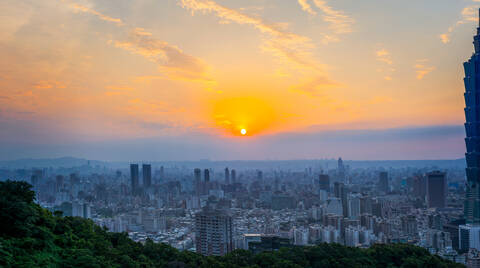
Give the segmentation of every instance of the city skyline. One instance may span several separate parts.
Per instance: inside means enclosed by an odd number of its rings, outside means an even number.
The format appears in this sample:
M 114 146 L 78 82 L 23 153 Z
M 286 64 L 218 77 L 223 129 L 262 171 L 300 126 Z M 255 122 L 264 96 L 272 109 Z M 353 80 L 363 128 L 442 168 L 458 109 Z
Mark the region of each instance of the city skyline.
M 360 4 L 354 1 L 240 1 L 170 0 L 166 1 L 121 1 L 115 5 L 94 1 L 6 1 L 1 4 L 0 54 L 6 60 L 1 63 L 0 90 L 0 133 L 2 150 L 0 160 L 69 156 L 103 160 L 126 161 L 134 159 L 165 160 L 196 160 L 205 158 L 217 160 L 342 158 L 357 160 L 400 159 L 454 159 L 464 157 L 462 61 L 470 56 L 471 40 L 477 21 L 478 1 L 426 1 L 415 3 L 369 1 Z

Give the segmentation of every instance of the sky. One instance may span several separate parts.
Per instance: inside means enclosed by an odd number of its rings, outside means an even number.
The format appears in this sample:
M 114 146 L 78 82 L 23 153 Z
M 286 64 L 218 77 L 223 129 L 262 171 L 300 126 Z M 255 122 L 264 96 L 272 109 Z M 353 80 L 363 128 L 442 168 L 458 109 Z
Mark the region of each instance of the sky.
M 50 0 L 2 0 L 0 4 L 0 146 L 0 160 L 71 156 L 102 160 L 237 160 L 342 158 L 356 160 L 451 159 L 464 157 L 463 71 L 462 63 L 472 55 L 472 39 L 478 24 L 479 0 L 421 0 L 415 1 L 351 0 Z

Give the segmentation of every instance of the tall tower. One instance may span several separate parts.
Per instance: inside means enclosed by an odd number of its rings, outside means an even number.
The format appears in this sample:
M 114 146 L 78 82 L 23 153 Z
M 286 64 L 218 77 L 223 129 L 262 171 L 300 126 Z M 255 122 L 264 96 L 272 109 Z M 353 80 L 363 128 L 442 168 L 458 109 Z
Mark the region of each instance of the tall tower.
M 466 107 L 464 108 L 466 121 L 465 125 L 466 135 L 465 141 L 466 145 L 466 160 L 467 164 L 466 173 L 467 180 L 466 187 L 466 198 L 464 206 L 464 212 L 467 223 L 472 224 L 480 224 L 480 26 L 479 26 L 473 42 L 474 46 L 474 52 L 470 59 L 464 63 L 465 76 L 464 80 L 465 90 L 464 94 Z
M 194 171 L 195 185 L 195 189 L 197 196 L 199 196 L 203 194 L 202 191 L 202 185 L 203 185 L 201 181 L 201 169 L 197 168 L 195 168 Z
M 319 177 L 319 186 L 320 190 L 324 190 L 325 191 L 330 192 L 330 180 L 329 175 L 325 174 L 320 174 Z
M 337 175 L 340 182 L 345 182 L 345 166 L 344 166 L 342 158 L 341 157 L 338 159 L 337 166 Z
M 383 171 L 379 173 L 378 190 L 382 192 L 387 193 L 389 192 L 389 186 L 388 173 Z
M 236 182 L 236 173 L 235 169 L 232 169 L 231 172 L 231 180 L 232 184 L 235 184 Z
M 429 208 L 444 208 L 446 205 L 447 183 L 446 182 L 446 174 L 439 171 L 429 172 L 426 176 L 427 178 L 427 199 Z
M 229 185 L 230 183 L 230 173 L 228 167 L 226 167 L 225 170 L 225 184 Z
M 137 191 L 139 186 L 139 168 L 138 164 L 130 164 L 130 168 L 131 182 L 132 193 L 136 194 Z
M 151 177 L 152 179 L 151 172 L 151 165 L 149 164 L 144 164 L 143 163 L 142 168 L 143 184 L 145 188 L 147 188 L 151 186 Z

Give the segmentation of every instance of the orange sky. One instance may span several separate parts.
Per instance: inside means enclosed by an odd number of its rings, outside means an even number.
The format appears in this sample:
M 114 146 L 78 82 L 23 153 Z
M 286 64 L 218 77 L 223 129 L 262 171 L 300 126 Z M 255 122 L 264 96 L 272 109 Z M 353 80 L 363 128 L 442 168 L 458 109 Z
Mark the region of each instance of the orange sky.
M 57 142 L 49 133 L 61 133 L 62 140 L 91 141 L 161 137 L 202 134 L 237 139 L 288 133 L 304 133 L 341 130 L 379 129 L 448 125 L 460 125 L 464 121 L 463 106 L 462 64 L 472 52 L 471 40 L 475 30 L 477 2 L 444 0 L 404 1 L 305 0 L 301 1 L 247 0 L 121 0 L 113 2 L 90 0 L 49 0 L 43 1 L 5 0 L 0 6 L 0 118 L 12 131 L 3 133 L 2 139 L 20 142 L 31 141 L 30 137 L 12 137 L 11 133 L 27 130 L 35 137 L 35 143 Z M 247 137 L 240 135 L 242 127 L 248 131 Z

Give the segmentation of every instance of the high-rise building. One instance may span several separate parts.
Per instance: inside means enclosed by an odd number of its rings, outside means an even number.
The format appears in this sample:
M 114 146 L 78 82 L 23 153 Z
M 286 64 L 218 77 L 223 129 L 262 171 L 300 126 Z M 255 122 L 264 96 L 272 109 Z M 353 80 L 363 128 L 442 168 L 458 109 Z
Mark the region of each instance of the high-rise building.
M 210 173 L 208 169 L 205 169 L 204 172 L 204 181 L 205 183 L 209 183 L 210 179 Z
M 215 210 L 207 207 L 195 215 L 195 228 L 196 250 L 197 253 L 207 256 L 222 256 L 232 251 L 233 249 L 233 229 L 232 218 L 225 211 Z
M 429 208 L 444 208 L 446 205 L 446 195 L 447 191 L 446 178 L 446 174 L 442 172 L 438 171 L 434 171 L 427 174 L 427 203 Z
M 232 169 L 231 172 L 231 180 L 232 184 L 235 184 L 236 182 L 236 173 L 235 169 Z
M 136 193 L 139 187 L 139 168 L 138 164 L 130 164 L 131 185 L 131 186 L 133 194 L 134 193 Z
M 263 172 L 261 170 L 257 170 L 257 179 L 258 181 L 262 181 L 263 179 Z
M 383 171 L 379 173 L 378 190 L 382 192 L 387 193 L 389 192 L 389 186 L 388 173 Z
M 58 191 L 63 188 L 64 184 L 64 176 L 62 175 L 57 175 L 56 178 L 56 191 Z
M 225 184 L 229 185 L 230 183 L 230 173 L 228 167 L 226 167 L 225 170 Z
M 151 186 L 152 175 L 151 174 L 151 165 L 149 164 L 143 164 L 142 167 L 143 185 L 147 188 Z
M 324 190 L 325 191 L 330 192 L 330 180 L 329 175 L 325 174 L 320 174 L 319 177 L 319 186 L 320 190 Z
M 348 211 L 348 217 L 351 219 L 358 219 L 359 215 L 360 217 L 361 205 L 361 200 L 360 202 L 361 195 L 359 194 L 349 194 L 347 199 Z
M 464 95 L 465 99 L 465 113 L 466 121 L 465 125 L 466 135 L 465 141 L 466 145 L 466 160 L 467 164 L 466 173 L 467 181 L 466 198 L 464 206 L 464 212 L 467 223 L 474 224 L 480 224 L 480 115 L 479 111 L 480 107 L 480 72 L 479 68 L 480 64 L 480 25 L 477 29 L 477 33 L 474 37 L 474 53 L 468 61 L 464 63 L 465 79 L 464 77 L 465 91 Z
M 413 195 L 416 197 L 422 198 L 424 199 L 427 193 L 427 189 L 426 184 L 427 186 L 426 176 L 420 175 L 418 175 L 413 178 Z
M 160 168 L 160 172 L 159 177 L 160 175 L 160 180 L 162 183 L 165 179 L 165 173 L 164 168 L 162 165 Z
M 335 182 L 334 185 L 334 195 L 335 197 L 340 199 L 342 204 L 343 210 L 343 215 L 344 217 L 348 217 L 348 209 L 347 194 L 348 192 L 344 184 L 343 183 Z
M 202 193 L 202 184 L 203 186 L 201 179 L 201 169 L 197 168 L 194 169 L 195 186 L 195 190 L 197 195 L 201 195 Z
M 338 159 L 337 168 L 337 173 L 338 179 L 342 182 L 346 181 L 345 180 L 345 166 L 344 166 L 342 158 L 341 157 Z

